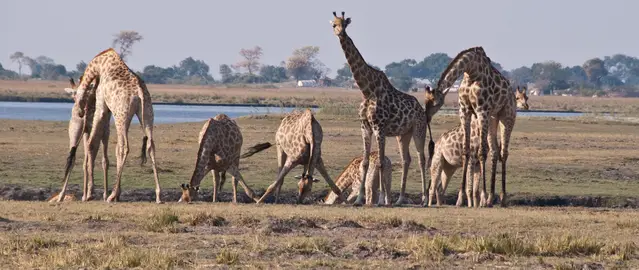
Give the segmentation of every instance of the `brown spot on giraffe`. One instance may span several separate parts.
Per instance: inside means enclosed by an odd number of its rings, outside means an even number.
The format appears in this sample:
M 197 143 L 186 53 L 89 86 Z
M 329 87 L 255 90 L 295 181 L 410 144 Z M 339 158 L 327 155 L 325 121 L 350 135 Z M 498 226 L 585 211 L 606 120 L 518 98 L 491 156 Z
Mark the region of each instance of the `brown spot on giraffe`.
M 93 120 L 93 128 L 89 137 L 89 153 L 88 172 L 90 179 L 93 178 L 93 166 L 98 148 L 99 138 L 112 113 L 115 120 L 118 143 L 116 150 L 116 182 L 110 196 L 107 198 L 107 202 L 117 201 L 121 192 L 120 186 L 123 167 L 129 152 L 128 139 L 128 130 L 133 116 L 136 114 L 148 140 L 146 150 L 151 158 L 155 184 L 156 202 L 161 204 L 160 193 L 160 187 L 155 155 L 155 142 L 153 136 L 153 122 L 154 118 L 151 97 L 145 83 L 133 72 L 129 68 L 113 49 L 107 49 L 94 57 L 88 64 L 77 88 L 75 100 L 81 107 L 85 107 L 90 97 L 86 92 L 89 85 L 96 77 L 100 77 L 100 86 L 97 90 L 96 97 L 95 114 Z M 82 118 L 85 114 L 81 111 L 77 115 Z
M 461 124 L 442 134 L 436 144 L 434 153 L 430 168 L 431 172 L 431 180 L 428 205 L 432 206 L 433 195 L 435 195 L 437 201 L 437 205 L 441 205 L 442 194 L 445 192 L 450 180 L 458 168 L 462 167 L 463 159 L 463 151 L 464 135 Z M 468 174 L 473 176 L 472 196 L 470 182 L 466 186 L 466 199 L 475 207 L 484 206 L 485 202 L 485 184 L 482 190 L 481 197 L 481 202 L 478 196 L 479 174 L 479 167 L 478 152 L 480 140 L 479 134 L 480 126 L 477 118 L 473 116 L 471 123 L 471 141 L 470 150 L 471 154 L 470 161 L 471 169 Z M 528 109 L 527 97 L 525 92 L 520 92 L 517 87 L 517 94 L 513 93 L 509 98 L 515 98 L 519 109 Z M 461 204 L 463 199 L 463 192 L 460 188 L 458 195 L 458 204 Z M 497 152 L 491 149 L 491 155 Z M 494 181 L 490 189 L 494 190 Z M 509 118 L 514 117 L 514 115 L 510 115 Z M 500 148 L 499 143 L 496 148 Z M 488 146 L 493 147 L 493 145 Z
M 392 164 L 389 158 L 385 156 L 385 159 L 382 163 L 385 175 L 381 177 L 382 183 L 378 182 L 380 178 L 378 176 L 378 170 L 369 170 L 367 174 L 366 191 L 366 204 L 371 205 L 375 202 L 380 205 L 382 204 L 391 205 L 390 194 L 392 178 Z M 350 187 L 351 188 L 351 192 L 346 200 L 347 203 L 352 203 L 359 194 L 359 186 L 361 185 L 360 168 L 363 157 L 359 156 L 353 159 L 344 169 L 340 175 L 336 179 L 336 184 L 343 192 Z M 341 203 L 338 194 L 330 191 L 324 199 L 324 204 L 332 204 Z M 377 151 L 372 151 L 370 157 L 372 162 L 376 162 L 379 156 Z M 381 193 L 379 190 L 381 186 Z
M 361 124 L 363 147 L 363 160 L 361 164 L 361 183 L 360 190 L 354 205 L 362 205 L 365 197 L 365 177 L 369 168 L 369 158 L 371 150 L 371 141 L 374 137 L 381 158 L 375 164 L 375 169 L 380 171 L 379 176 L 384 176 L 384 169 L 381 162 L 385 156 L 385 143 L 386 137 L 396 137 L 400 147 L 400 152 L 402 159 L 402 174 L 400 194 L 397 204 L 403 204 L 405 197 L 406 180 L 411 160 L 409 149 L 410 141 L 413 139 L 418 152 L 420 169 L 422 180 L 422 203 L 426 202 L 427 183 L 426 178 L 426 159 L 424 153 L 427 123 L 442 105 L 445 92 L 441 92 L 434 96 L 435 101 L 426 112 L 417 99 L 413 96 L 402 92 L 393 87 L 384 72 L 378 70 L 367 64 L 350 37 L 346 34 L 346 28 L 352 23 L 351 18 L 344 18 L 344 11 L 340 17 L 333 11 L 334 18 L 331 22 L 334 33 L 338 38 L 348 64 L 353 73 L 354 78 L 362 92 L 364 100 L 360 105 L 359 113 Z
M 468 163 L 470 156 L 471 132 L 471 119 L 474 114 L 478 119 L 480 128 L 478 133 L 480 138 L 479 152 L 480 175 L 485 186 L 485 167 L 489 144 L 491 149 L 497 150 L 496 143 L 497 127 L 501 127 L 502 190 L 501 197 L 501 205 L 506 206 L 506 164 L 511 133 L 515 123 L 516 109 L 516 103 L 513 93 L 514 89 L 510 85 L 509 81 L 496 69 L 492 67 L 491 60 L 486 54 L 483 48 L 479 46 L 470 48 L 462 51 L 453 59 L 441 76 L 436 91 L 448 88 L 463 74 L 464 76 L 458 92 L 460 122 L 464 131 L 464 171 L 462 178 L 461 190 L 465 187 L 468 170 Z M 492 157 L 492 165 L 491 182 L 495 182 L 497 152 Z M 487 202 L 487 206 L 492 206 L 493 191 L 492 189 Z M 500 104 L 500 100 L 506 101 Z
M 204 125 L 199 135 L 199 146 L 194 170 L 189 184 L 181 184 L 183 192 L 179 202 L 183 201 L 188 203 L 195 198 L 202 180 L 207 173 L 211 172 L 213 179 L 213 202 L 217 202 L 217 195 L 223 184 L 225 179 L 226 172 L 229 172 L 233 178 L 233 203 L 237 203 L 237 186 L 238 180 L 249 197 L 256 200 L 255 194 L 251 188 L 247 186 L 239 170 L 239 164 L 241 148 L 243 143 L 243 139 L 241 131 L 236 122 L 225 114 L 219 114 L 213 118 L 210 118 Z
M 275 199 L 275 203 L 278 203 L 280 190 L 285 176 L 296 166 L 302 164 L 304 165 L 304 170 L 298 184 L 299 190 L 297 203 L 302 203 L 304 199 L 312 189 L 314 168 L 318 168 L 317 169 L 334 192 L 341 195 L 341 191 L 334 183 L 331 179 L 326 170 L 321 155 L 321 146 L 323 138 L 323 132 L 321 126 L 312 113 L 310 108 L 302 111 L 296 110 L 285 116 L 282 120 L 275 137 L 277 147 L 278 169 L 278 174 L 275 182 L 270 185 L 257 203 L 262 203 L 271 192 L 276 188 Z M 248 153 L 241 156 L 245 157 L 250 156 L 271 146 L 270 142 L 265 144 L 259 144 L 251 148 Z

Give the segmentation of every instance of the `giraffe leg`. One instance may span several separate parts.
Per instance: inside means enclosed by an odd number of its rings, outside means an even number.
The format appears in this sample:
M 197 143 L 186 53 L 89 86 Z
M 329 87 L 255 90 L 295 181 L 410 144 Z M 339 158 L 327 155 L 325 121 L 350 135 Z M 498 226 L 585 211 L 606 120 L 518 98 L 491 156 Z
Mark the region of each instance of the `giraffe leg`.
M 480 123 L 479 136 L 480 139 L 478 155 L 481 181 L 484 182 L 485 187 L 486 175 L 486 162 L 488 151 L 488 137 L 490 121 L 489 117 L 487 112 L 481 111 L 483 112 L 477 113 L 477 118 L 479 125 Z
M 287 159 L 287 155 L 286 154 L 282 149 L 280 145 L 278 143 L 277 148 L 278 170 L 278 176 L 284 166 Z M 279 203 L 279 198 L 281 187 L 283 185 L 277 185 L 275 193 L 275 204 Z M 305 173 L 307 169 L 305 167 L 304 171 Z
M 385 175 L 384 176 L 383 175 L 384 179 L 382 186 L 386 188 L 382 191 L 384 195 L 384 203 L 387 207 L 391 205 L 391 197 L 392 177 L 392 165 L 389 161 L 388 166 L 389 164 L 388 169 L 384 171 Z
M 382 165 L 382 161 L 384 160 L 385 156 L 385 145 L 386 137 L 384 132 L 378 129 L 375 133 L 376 141 L 377 139 L 378 151 L 378 158 L 375 164 L 375 170 L 377 170 L 377 176 L 378 180 L 375 180 L 381 182 L 381 178 L 384 174 L 384 168 Z M 362 195 L 362 188 L 365 188 L 365 182 L 362 182 L 362 186 L 360 186 L 360 193 L 357 198 Z M 406 166 L 407 168 L 406 163 L 404 159 L 404 166 Z M 398 200 L 399 204 L 400 203 L 402 202 Z
M 88 150 L 86 142 L 88 138 L 89 134 L 86 134 L 83 132 L 84 128 L 84 119 L 72 115 L 72 116 L 69 122 L 68 135 L 69 133 L 69 152 L 67 158 L 67 162 L 65 168 L 64 181 L 61 190 L 58 194 L 57 202 L 62 202 L 64 198 L 71 172 L 74 167 L 77 149 L 80 143 L 80 141 L 84 141 L 83 147 L 84 153 L 83 166 L 84 177 L 86 180 L 86 172 L 84 169 L 84 167 L 88 159 Z M 86 194 L 83 186 L 83 201 Z
M 402 160 L 402 173 L 400 185 L 400 193 L 398 199 L 393 205 L 400 206 L 405 203 L 405 198 L 406 182 L 408 171 L 411 161 L 410 153 L 409 151 L 410 141 L 412 137 L 410 133 L 408 133 L 401 136 L 396 137 L 399 147 L 400 156 Z M 381 160 L 383 160 L 383 157 L 380 151 L 379 158 Z M 378 138 L 378 146 L 380 140 Z
M 270 185 L 265 192 L 260 198 L 260 199 L 255 202 L 260 205 L 273 190 L 275 188 L 283 183 L 284 178 L 293 168 L 293 162 L 288 159 L 280 171 L 275 182 Z
M 377 170 L 373 170 L 368 173 L 366 185 L 365 204 L 371 206 L 377 199 L 379 195 L 378 192 L 377 188 L 379 187 L 379 173 Z
M 471 164 L 471 169 L 469 172 L 469 178 L 472 179 L 472 193 L 473 207 L 477 208 L 483 205 L 479 197 L 479 188 L 480 180 L 478 172 L 478 168 L 475 161 L 474 160 Z
M 435 193 L 440 195 L 437 198 L 437 202 L 438 206 L 441 205 L 441 200 L 444 198 L 445 192 L 449 183 L 449 181 L 457 170 L 458 169 L 444 162 L 443 166 L 443 170 L 440 175 L 441 179 L 441 181 L 439 185 L 438 186 L 437 193 Z
M 474 185 L 473 178 L 472 178 L 474 171 L 474 166 L 475 158 L 474 160 L 473 155 L 471 152 L 471 157 L 469 161 L 469 167 L 467 179 L 469 180 L 466 183 L 466 192 L 467 206 L 470 208 L 477 203 L 474 195 L 474 189 L 473 191 Z
M 431 180 L 429 186 L 428 206 L 431 207 L 432 203 L 433 197 L 437 196 L 437 205 L 439 206 L 441 203 L 440 196 L 439 192 L 435 193 L 438 186 L 439 186 L 440 176 L 443 172 L 441 156 L 436 149 L 430 168 Z
M 495 191 L 494 187 L 495 185 L 497 164 L 499 156 L 499 147 L 497 143 L 497 130 L 499 126 L 498 118 L 491 118 L 490 123 L 488 138 L 489 147 L 491 155 L 491 189 L 487 199 L 486 196 L 486 184 L 484 181 L 481 197 L 481 206 L 491 207 L 492 205 Z
M 87 135 L 83 137 L 84 154 L 83 167 L 82 165 L 83 171 L 83 192 L 82 201 L 86 201 L 90 200 L 88 192 L 88 188 L 89 176 L 88 169 L 90 156 L 89 153 L 90 153 L 89 136 L 91 134 L 87 134 Z M 63 196 L 63 193 L 60 193 L 60 196 Z
M 220 171 L 220 181 L 219 188 L 220 192 L 222 190 L 226 180 L 226 171 Z
M 110 112 L 106 105 L 102 102 L 96 101 L 96 110 L 95 112 L 91 130 L 89 137 L 85 146 L 89 149 L 88 154 L 85 170 L 85 174 L 88 177 L 85 179 L 85 183 L 93 183 L 94 173 L 94 167 L 95 161 L 102 137 L 104 133 L 104 128 L 108 127 L 107 123 L 110 119 Z M 91 191 L 91 187 L 85 185 L 85 191 L 86 196 L 85 199 L 90 200 L 92 196 Z
M 425 126 L 418 125 L 418 127 L 413 132 L 413 139 L 416 149 L 418 153 L 418 163 L 420 167 L 420 171 L 422 183 L 422 207 L 427 205 L 426 199 L 427 201 L 427 192 L 429 192 L 429 186 L 430 182 L 427 182 L 426 176 L 427 172 L 425 152 L 426 130 Z M 409 140 L 407 144 L 411 143 Z
M 249 197 L 255 201 L 256 200 L 257 200 L 254 192 L 247 184 L 243 178 L 243 177 L 239 171 L 239 162 L 238 160 L 238 164 L 230 167 L 228 170 L 230 174 L 231 174 L 233 178 L 234 192 L 234 198 L 236 198 L 236 193 L 238 181 L 239 181 L 239 183 L 243 188 L 245 192 Z M 236 199 L 234 199 L 234 203 L 238 203 Z
M 141 111 L 144 115 L 144 132 L 147 138 L 148 136 L 147 145 L 147 152 L 152 162 L 153 174 L 155 183 L 156 203 L 162 203 L 160 196 L 161 190 L 159 179 L 155 154 L 155 146 L 153 134 L 153 123 L 154 121 L 152 109 L 152 105 L 150 100 L 142 100 L 147 104 L 144 104 L 145 111 Z M 132 118 L 130 117 L 127 118 L 130 119 Z M 130 121 L 129 119 L 129 125 Z
M 464 135 L 463 151 L 462 160 L 463 173 L 462 174 L 462 180 L 460 188 L 456 205 L 458 208 L 463 202 L 463 191 L 465 188 L 467 181 L 468 169 L 468 165 L 470 156 L 471 128 L 470 130 L 472 116 L 470 110 L 464 106 L 460 106 L 459 113 L 460 111 L 461 128 Z
M 365 196 L 365 187 L 366 177 L 369 167 L 369 160 L 371 148 L 372 131 L 366 123 L 362 122 L 361 124 L 361 128 L 363 144 L 364 148 L 362 164 L 361 162 L 360 167 L 360 182 L 359 191 L 356 199 L 353 204 L 353 206 L 359 206 L 363 205 L 364 200 Z M 380 158 L 384 158 L 381 155 Z
M 500 202 L 502 207 L 507 207 L 506 194 L 506 167 L 507 161 L 509 154 L 509 148 L 510 136 L 511 136 L 515 120 L 514 119 L 509 122 L 503 123 L 501 125 L 501 151 L 502 173 L 502 191 L 500 195 Z
M 213 187 L 212 202 L 217 202 L 217 197 L 220 187 L 220 171 L 216 170 L 211 170 L 211 173 L 213 177 Z
M 116 151 L 116 182 L 112 190 L 111 195 L 107 198 L 107 202 L 119 201 L 119 197 L 121 192 L 121 179 L 124 166 L 127 157 L 129 152 L 128 137 L 128 128 L 131 122 L 131 118 L 128 113 L 124 113 L 119 115 L 116 112 L 116 128 L 118 137 L 118 141 Z M 121 120 L 117 119 L 120 118 Z
M 110 123 L 111 113 L 108 114 L 108 119 L 105 123 L 104 131 L 102 137 L 101 143 L 102 147 L 102 157 L 103 179 L 103 196 L 102 200 L 106 202 L 108 191 L 108 170 L 110 163 L 108 157 L 108 146 L 110 134 Z

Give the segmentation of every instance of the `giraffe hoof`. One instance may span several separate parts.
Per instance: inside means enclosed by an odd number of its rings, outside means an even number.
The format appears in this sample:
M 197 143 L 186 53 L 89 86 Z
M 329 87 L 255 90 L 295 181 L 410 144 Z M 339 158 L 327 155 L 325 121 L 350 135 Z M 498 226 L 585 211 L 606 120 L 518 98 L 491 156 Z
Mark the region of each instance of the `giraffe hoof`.
M 156 204 L 164 204 L 164 202 L 160 200 L 158 200 L 157 199 Z

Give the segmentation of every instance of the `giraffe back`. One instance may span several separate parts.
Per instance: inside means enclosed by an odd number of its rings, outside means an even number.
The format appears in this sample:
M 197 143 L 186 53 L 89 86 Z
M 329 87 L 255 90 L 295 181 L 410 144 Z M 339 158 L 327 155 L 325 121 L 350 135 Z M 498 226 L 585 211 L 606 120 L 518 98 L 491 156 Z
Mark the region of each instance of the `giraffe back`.
M 284 117 L 276 133 L 276 142 L 287 155 L 290 158 L 295 162 L 305 162 L 309 157 L 308 149 L 312 143 L 317 147 L 321 147 L 321 143 L 323 139 L 323 132 L 320 124 L 315 118 L 309 108 L 302 111 L 296 110 Z

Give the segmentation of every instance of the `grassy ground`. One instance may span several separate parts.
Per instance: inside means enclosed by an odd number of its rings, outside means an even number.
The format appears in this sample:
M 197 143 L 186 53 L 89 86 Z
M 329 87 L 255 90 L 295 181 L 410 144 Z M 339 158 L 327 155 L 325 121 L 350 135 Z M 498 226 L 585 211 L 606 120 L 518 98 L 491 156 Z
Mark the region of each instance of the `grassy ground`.
M 319 269 L 497 269 L 623 269 L 639 267 L 636 245 L 639 233 L 639 212 L 626 210 L 599 210 L 576 208 L 547 208 L 471 209 L 447 207 L 427 209 L 413 208 L 363 208 L 278 205 L 235 205 L 227 203 L 209 203 L 156 205 L 151 203 L 124 203 L 109 205 L 100 202 L 56 204 L 29 202 L 4 202 L 0 212 L 0 264 L 6 269 L 52 269 L 83 268 L 204 269 L 219 268 L 246 269 L 298 268 Z
M 148 84 L 154 102 L 185 103 L 240 104 L 265 104 L 279 106 L 308 106 L 313 105 L 334 107 L 346 105 L 352 107 L 357 106 L 361 100 L 361 95 L 359 91 L 340 88 L 298 88 L 285 85 L 251 85 L 217 86 L 162 85 Z M 639 103 L 636 98 L 601 98 L 579 97 L 544 96 L 540 97 L 534 96 L 529 99 L 530 106 L 536 110 L 559 110 L 580 111 L 594 113 L 608 112 L 617 114 L 639 116 Z M 69 96 L 62 90 L 69 85 L 67 81 L 6 81 L 0 80 L 0 100 L 12 101 L 70 100 Z M 447 96 L 444 108 L 457 108 L 457 93 L 452 93 Z M 422 100 L 423 92 L 411 93 Z
M 520 117 L 512 137 L 508 165 L 508 192 L 540 196 L 555 195 L 631 197 L 639 193 L 639 160 L 637 156 L 639 129 L 638 124 L 599 121 L 583 119 L 559 120 Z M 52 187 L 57 189 L 61 181 L 68 145 L 67 122 L 56 122 L 0 120 L 0 174 L 4 184 L 17 184 L 33 187 Z M 198 145 L 197 138 L 202 123 L 158 124 L 154 131 L 162 187 L 171 189 L 178 188 L 180 183 L 187 183 L 191 176 Z M 361 140 L 358 122 L 354 119 L 318 113 L 317 117 L 324 130 L 323 156 L 331 177 L 336 177 L 352 158 L 361 154 Z M 142 133 L 137 125 L 130 128 L 130 156 L 125 167 L 122 184 L 125 190 L 135 188 L 151 188 L 153 183 L 150 165 L 139 166 L 139 151 L 141 144 Z M 242 161 L 241 168 L 244 177 L 254 189 L 266 188 L 275 179 L 276 169 L 275 149 L 270 149 Z M 245 149 L 254 144 L 267 141 L 272 143 L 281 115 L 243 117 L 237 120 L 243 132 Z M 409 192 L 418 195 L 420 188 L 420 181 L 415 149 L 411 147 L 411 154 L 414 161 L 410 168 L 407 184 Z M 437 139 L 441 133 L 458 124 L 457 117 L 443 116 L 434 118 L 433 135 Z M 116 135 L 112 124 L 109 155 L 111 161 L 110 180 L 114 182 Z M 393 163 L 400 163 L 397 143 L 390 137 L 387 144 L 387 152 Z M 81 164 L 78 160 L 71 179 L 71 184 L 81 184 Z M 396 164 L 393 175 L 394 191 L 399 187 L 400 171 Z M 284 189 L 294 189 L 297 182 L 290 178 L 284 182 Z M 447 192 L 453 193 L 458 187 L 459 171 Z M 97 186 L 102 186 L 102 175 L 98 162 L 96 176 Z M 315 191 L 322 190 L 328 186 L 323 182 L 314 186 Z M 211 188 L 212 184 L 208 176 L 203 183 L 203 188 Z M 302 167 L 292 170 L 293 175 L 301 173 Z M 82 156 L 80 149 L 78 156 L 80 161 Z

